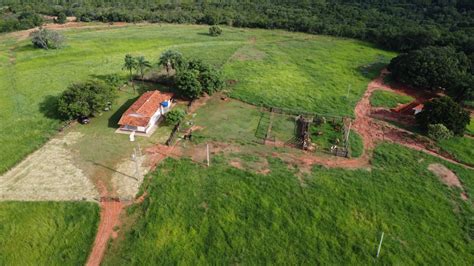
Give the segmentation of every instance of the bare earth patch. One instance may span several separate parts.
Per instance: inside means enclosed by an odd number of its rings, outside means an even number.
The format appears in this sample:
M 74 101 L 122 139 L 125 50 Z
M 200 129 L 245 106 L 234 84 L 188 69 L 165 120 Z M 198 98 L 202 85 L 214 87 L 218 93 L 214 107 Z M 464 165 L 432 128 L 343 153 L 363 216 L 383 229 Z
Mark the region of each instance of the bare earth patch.
M 97 199 L 99 195 L 94 185 L 81 169 L 74 164 L 74 158 L 68 146 L 73 144 L 83 136 L 79 133 L 68 133 L 66 135 L 52 139 L 41 148 L 33 153 L 12 169 L 0 177 L 0 200 L 92 200 Z
M 441 178 L 442 182 L 451 187 L 455 187 L 462 188 L 462 185 L 459 180 L 457 176 L 450 170 L 443 165 L 442 164 L 434 163 L 435 164 L 431 164 L 428 166 L 428 170 L 429 170 L 440 178 Z
M 118 164 L 112 176 L 112 180 L 114 191 L 121 199 L 130 201 L 134 199 L 139 190 L 139 188 L 143 181 L 144 175 L 148 172 L 150 168 L 145 162 L 145 156 L 141 156 L 138 160 L 138 175 L 137 172 L 137 165 L 132 158 L 127 159 Z
M 253 46 L 243 46 L 235 52 L 231 58 L 231 60 L 239 61 L 260 60 L 264 59 L 265 58 L 267 54 L 264 52 L 259 50 Z
M 428 170 L 440 178 L 443 183 L 450 187 L 455 187 L 460 188 L 462 191 L 463 189 L 462 185 L 458 177 L 450 170 L 443 165 L 438 163 L 436 163 L 428 165 Z M 463 190 L 460 195 L 463 200 L 467 200 L 467 195 Z

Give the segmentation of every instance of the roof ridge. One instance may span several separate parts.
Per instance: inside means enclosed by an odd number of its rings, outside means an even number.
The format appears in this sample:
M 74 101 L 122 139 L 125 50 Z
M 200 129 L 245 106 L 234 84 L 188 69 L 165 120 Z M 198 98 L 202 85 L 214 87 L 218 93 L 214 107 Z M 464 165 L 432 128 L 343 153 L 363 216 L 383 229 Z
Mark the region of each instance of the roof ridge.
M 154 91 L 148 91 L 143 94 L 139 97 L 143 97 L 145 94 L 149 93 L 150 95 L 148 97 L 135 112 L 136 114 L 140 114 L 141 109 L 147 104 L 151 97 L 152 97 L 157 93 L 161 93 L 157 90 L 152 90 Z M 150 117 L 148 116 L 142 116 L 145 117 Z

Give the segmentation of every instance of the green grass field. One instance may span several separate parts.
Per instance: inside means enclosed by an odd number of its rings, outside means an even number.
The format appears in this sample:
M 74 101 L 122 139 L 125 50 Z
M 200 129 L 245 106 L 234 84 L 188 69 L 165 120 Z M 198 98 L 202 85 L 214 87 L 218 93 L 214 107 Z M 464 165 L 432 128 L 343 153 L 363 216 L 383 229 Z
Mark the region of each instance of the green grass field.
M 81 265 L 85 264 L 95 236 L 99 215 L 99 208 L 97 204 L 84 202 L 69 203 L 43 202 L 0 202 L 0 265 Z
M 333 170 L 317 167 L 301 180 L 295 176 L 296 172 L 277 159 L 269 158 L 271 173 L 267 175 L 260 175 L 229 167 L 224 157 L 216 157 L 211 168 L 199 166 L 187 160 L 168 160 L 153 173 L 147 196 L 143 204 L 131 208 L 129 212 L 136 222 L 126 234 L 124 240 L 113 243 L 105 260 L 105 265 L 191 264 L 195 265 L 226 264 L 376 264 L 375 256 L 381 232 L 386 234 L 378 264 L 439 264 L 468 265 L 474 260 L 470 217 L 474 214 L 472 205 L 460 199 L 458 190 L 447 187 L 426 168 L 430 163 L 439 161 L 422 153 L 411 151 L 395 145 L 383 144 L 376 149 L 372 170 Z M 474 173 L 452 165 L 446 165 L 456 172 L 471 193 L 474 182 Z
M 272 31 L 231 28 L 224 28 L 224 34 L 216 38 L 207 36 L 207 26 L 181 25 L 145 25 L 117 28 L 104 26 L 100 29 L 77 29 L 64 31 L 68 40 L 66 48 L 58 50 L 35 50 L 28 40 L 18 41 L 9 35 L 0 35 L 0 118 L 3 124 L 0 134 L 0 144 L 3 148 L 0 158 L 0 173 L 5 171 L 41 145 L 54 134 L 60 123 L 55 117 L 52 100 L 70 84 L 111 73 L 126 73 L 121 68 L 125 53 L 142 54 L 156 63 L 160 53 L 167 49 L 175 49 L 190 57 L 198 57 L 223 68 L 226 79 L 238 81 L 231 93 L 234 97 L 256 104 L 261 103 L 314 111 L 351 115 L 354 106 L 364 90 L 370 78 L 375 76 L 380 67 L 396 54 L 374 48 L 369 44 L 358 41 L 280 31 Z
M 454 156 L 457 160 L 474 166 L 474 139 L 466 137 L 456 137 L 446 140 L 439 141 L 437 146 L 440 146 L 442 150 L 446 151 Z
M 398 104 L 405 104 L 410 102 L 414 100 L 414 98 L 410 97 L 410 96 L 397 94 L 389 91 L 375 90 L 377 91 L 374 91 L 371 97 L 370 102 L 373 107 L 379 107 L 392 108 L 397 107 Z

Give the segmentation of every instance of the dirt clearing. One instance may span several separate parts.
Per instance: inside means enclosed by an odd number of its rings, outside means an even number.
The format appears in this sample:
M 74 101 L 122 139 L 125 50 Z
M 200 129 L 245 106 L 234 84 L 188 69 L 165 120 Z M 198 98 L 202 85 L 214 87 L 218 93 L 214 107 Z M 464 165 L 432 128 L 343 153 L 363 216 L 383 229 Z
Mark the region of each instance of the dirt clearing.
M 92 200 L 97 199 L 99 195 L 93 184 L 80 168 L 74 165 L 73 160 L 73 155 L 67 147 L 75 143 L 82 135 L 78 133 L 70 133 L 65 135 L 51 140 L 12 169 L 0 177 L 0 200 Z
M 459 179 L 456 175 L 455 173 L 454 173 L 443 165 L 438 163 L 435 163 L 428 166 L 428 170 L 440 178 L 443 183 L 450 187 L 455 187 L 461 189 L 462 191 L 460 195 L 461 198 L 466 201 L 468 198 L 467 194 L 464 190 L 462 185 Z

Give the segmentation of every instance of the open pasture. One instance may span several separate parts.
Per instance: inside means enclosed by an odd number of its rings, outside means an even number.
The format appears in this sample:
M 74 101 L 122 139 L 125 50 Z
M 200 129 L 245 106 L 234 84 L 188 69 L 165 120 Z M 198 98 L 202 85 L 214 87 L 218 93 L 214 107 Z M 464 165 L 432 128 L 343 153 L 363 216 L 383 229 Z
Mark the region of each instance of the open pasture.
M 53 135 L 60 125 L 54 113 L 54 98 L 70 84 L 112 73 L 127 73 L 122 70 L 123 56 L 128 53 L 144 55 L 155 63 L 160 53 L 167 49 L 175 49 L 187 56 L 200 58 L 222 68 L 227 80 L 233 80 L 232 96 L 254 104 L 265 104 L 324 112 L 351 115 L 353 108 L 371 77 L 375 76 L 382 65 L 395 54 L 377 49 L 366 43 L 358 41 L 280 31 L 272 31 L 231 28 L 225 28 L 223 36 L 209 37 L 206 26 L 182 25 L 142 25 L 117 28 L 105 25 L 92 29 L 71 29 L 63 31 L 68 39 L 66 48 L 58 50 L 35 50 L 27 39 L 18 40 L 18 35 L 2 35 L 0 49 L 0 117 L 3 125 L 0 131 L 0 141 L 3 151 L 0 155 L 0 172 L 4 172 L 40 146 Z
M 97 204 L 89 202 L 0 202 L 0 265 L 83 265 L 86 261 L 96 232 L 99 215 L 99 208 Z
M 429 164 L 440 161 L 422 153 L 411 151 L 396 145 L 383 144 L 376 149 L 372 170 L 355 170 L 351 171 L 315 167 L 311 173 L 302 175 L 276 158 L 267 158 L 269 170 L 266 174 L 258 174 L 241 170 L 229 165 L 227 155 L 215 156 L 211 168 L 202 167 L 187 160 L 169 159 L 152 174 L 144 203 L 133 207 L 128 212 L 135 222 L 118 241 L 114 241 L 106 256 L 105 265 L 182 264 L 349 264 L 469 264 L 473 259 L 469 217 L 473 214 L 472 205 L 461 199 L 459 189 L 446 186 L 439 178 L 427 170 Z M 471 192 L 474 177 L 472 173 L 456 166 L 440 162 L 454 171 L 466 188 Z M 378 242 L 383 231 L 385 236 L 379 260 L 375 258 Z M 254 156 L 241 156 L 243 163 L 257 163 L 261 159 Z

